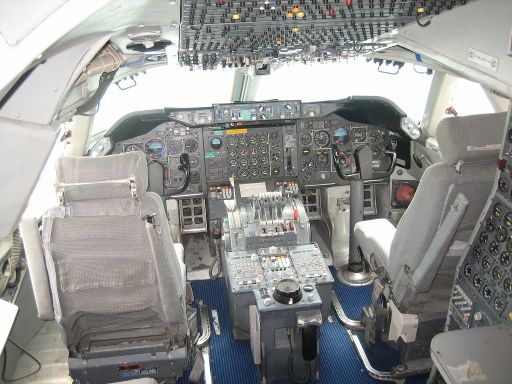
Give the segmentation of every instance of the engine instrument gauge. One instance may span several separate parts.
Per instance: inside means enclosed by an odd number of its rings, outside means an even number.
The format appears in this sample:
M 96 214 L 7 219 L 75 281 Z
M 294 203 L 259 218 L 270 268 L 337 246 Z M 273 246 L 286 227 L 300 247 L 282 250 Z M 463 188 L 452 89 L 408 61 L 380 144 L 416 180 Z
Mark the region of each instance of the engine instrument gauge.
M 124 148 L 124 152 L 142 151 L 142 147 L 138 144 L 127 144 Z
M 330 136 L 328 132 L 326 131 L 316 131 L 314 135 L 314 143 L 317 147 L 322 148 L 324 148 L 328 146 L 330 142 Z
M 480 244 L 485 244 L 488 240 L 488 233 L 486 232 L 482 232 L 479 237 L 479 240 Z
M 185 141 L 185 150 L 189 153 L 194 152 L 197 150 L 198 146 L 197 140 L 189 139 Z
M 490 243 L 489 250 L 492 253 L 490 254 L 496 255 L 499 251 L 499 244 L 495 241 L 494 241 Z
M 168 152 L 170 155 L 174 155 L 178 154 L 182 152 L 182 141 L 180 140 L 173 140 L 168 142 Z
M 164 142 L 160 139 L 154 138 L 156 139 L 151 139 L 145 143 L 145 151 L 146 155 L 152 159 L 158 159 L 163 158 L 166 152 L 166 147 Z
M 467 277 L 471 276 L 471 275 L 473 272 L 473 268 L 470 264 L 466 264 L 463 270 L 465 276 Z

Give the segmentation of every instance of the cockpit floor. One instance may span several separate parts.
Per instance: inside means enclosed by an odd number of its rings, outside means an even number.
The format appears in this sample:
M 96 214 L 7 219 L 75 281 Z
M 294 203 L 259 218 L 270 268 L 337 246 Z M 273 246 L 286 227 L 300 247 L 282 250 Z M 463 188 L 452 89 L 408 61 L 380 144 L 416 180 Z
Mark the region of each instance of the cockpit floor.
M 223 279 L 214 280 L 200 280 L 192 281 L 192 286 L 197 300 L 201 299 L 211 308 L 218 312 L 221 335 L 216 335 L 212 329 L 211 345 L 211 361 L 213 382 L 225 384 L 236 383 L 259 384 L 259 374 L 257 366 L 253 365 L 249 341 L 235 341 L 230 330 L 230 323 Z M 337 322 L 333 312 L 328 321 L 322 324 L 320 338 L 320 379 L 313 383 L 376 383 L 380 382 L 369 377 L 358 358 L 346 332 L 342 325 Z M 26 348 L 42 362 L 42 368 L 39 373 L 17 383 L 59 384 L 70 384 L 71 380 L 67 375 L 67 351 L 60 338 L 58 326 L 53 322 L 46 322 L 42 329 Z M 371 287 L 347 287 L 336 281 L 335 289 L 348 316 L 355 319 L 359 317 L 361 307 L 370 303 Z M 370 360 L 376 369 L 388 370 L 397 362 L 397 353 L 382 343 L 366 351 Z M 34 364 L 24 354 L 17 363 L 15 378 L 33 370 Z M 426 383 L 426 375 L 408 378 L 407 383 L 414 384 Z M 187 371 L 178 383 L 186 384 L 188 377 Z M 290 384 L 288 380 L 273 381 L 273 384 Z
M 252 363 L 252 359 L 249 341 L 235 341 L 231 331 L 227 303 L 223 279 L 213 280 L 193 281 L 192 285 L 196 299 L 202 299 L 210 308 L 218 311 L 221 335 L 217 336 L 212 330 L 211 345 L 211 356 L 213 383 L 255 383 L 259 383 L 259 375 L 258 368 Z M 320 379 L 313 383 L 380 383 L 368 375 L 364 369 L 357 355 L 343 326 L 337 322 L 335 314 L 331 313 L 329 320 L 322 325 L 320 337 Z M 346 313 L 354 319 L 359 318 L 362 306 L 369 304 L 371 295 L 371 287 L 347 287 L 336 281 L 335 288 L 337 293 L 343 302 Z M 396 364 L 398 355 L 386 345 L 382 343 L 367 351 L 368 356 L 375 368 L 383 370 L 388 370 Z M 427 375 L 421 375 L 407 379 L 407 383 L 414 384 L 426 383 Z M 273 384 L 292 384 L 287 380 L 273 381 Z M 185 377 L 182 382 L 186 382 Z

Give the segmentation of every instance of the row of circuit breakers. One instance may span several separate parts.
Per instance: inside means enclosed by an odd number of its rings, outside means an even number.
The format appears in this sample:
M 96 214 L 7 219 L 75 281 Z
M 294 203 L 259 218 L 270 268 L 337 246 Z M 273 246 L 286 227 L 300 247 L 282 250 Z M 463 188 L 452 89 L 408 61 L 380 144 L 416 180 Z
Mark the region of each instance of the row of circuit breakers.
M 281 62 L 292 61 L 332 61 L 368 52 L 381 46 L 370 43 L 375 38 L 412 22 L 422 23 L 421 18 L 426 18 L 465 4 L 471 0 L 441 0 L 427 1 L 393 0 L 183 0 L 182 5 L 182 25 L 180 35 L 179 60 L 181 65 L 193 68 L 212 69 L 218 67 L 242 67 L 255 63 L 263 63 L 273 59 Z

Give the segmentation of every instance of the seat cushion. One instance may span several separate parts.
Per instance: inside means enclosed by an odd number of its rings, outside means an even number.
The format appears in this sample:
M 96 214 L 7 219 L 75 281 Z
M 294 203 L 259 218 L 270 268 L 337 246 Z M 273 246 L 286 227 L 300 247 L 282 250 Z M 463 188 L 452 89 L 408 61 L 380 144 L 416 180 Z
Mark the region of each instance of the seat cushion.
M 375 219 L 356 223 L 354 230 L 354 234 L 357 244 L 361 249 L 365 258 L 369 262 L 373 269 L 376 269 L 380 267 L 387 269 L 391 245 L 396 229 L 392 223 L 385 219 Z

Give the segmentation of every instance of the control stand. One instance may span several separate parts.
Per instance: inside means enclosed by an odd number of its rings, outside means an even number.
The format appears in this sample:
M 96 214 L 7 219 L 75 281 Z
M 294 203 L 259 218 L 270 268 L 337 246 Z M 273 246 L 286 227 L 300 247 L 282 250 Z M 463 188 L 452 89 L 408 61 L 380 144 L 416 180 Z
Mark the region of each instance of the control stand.
M 225 274 L 230 317 L 234 338 L 239 340 L 250 339 L 254 363 L 259 365 L 261 375 L 267 380 L 290 378 L 296 382 L 312 379 L 318 377 L 318 337 L 322 321 L 326 319 L 330 312 L 333 278 L 318 245 L 310 242 L 311 235 L 309 222 L 301 200 L 281 192 L 266 192 L 250 198 L 244 198 L 227 204 L 228 216 L 224 221 L 224 251 L 222 255 L 222 267 Z

